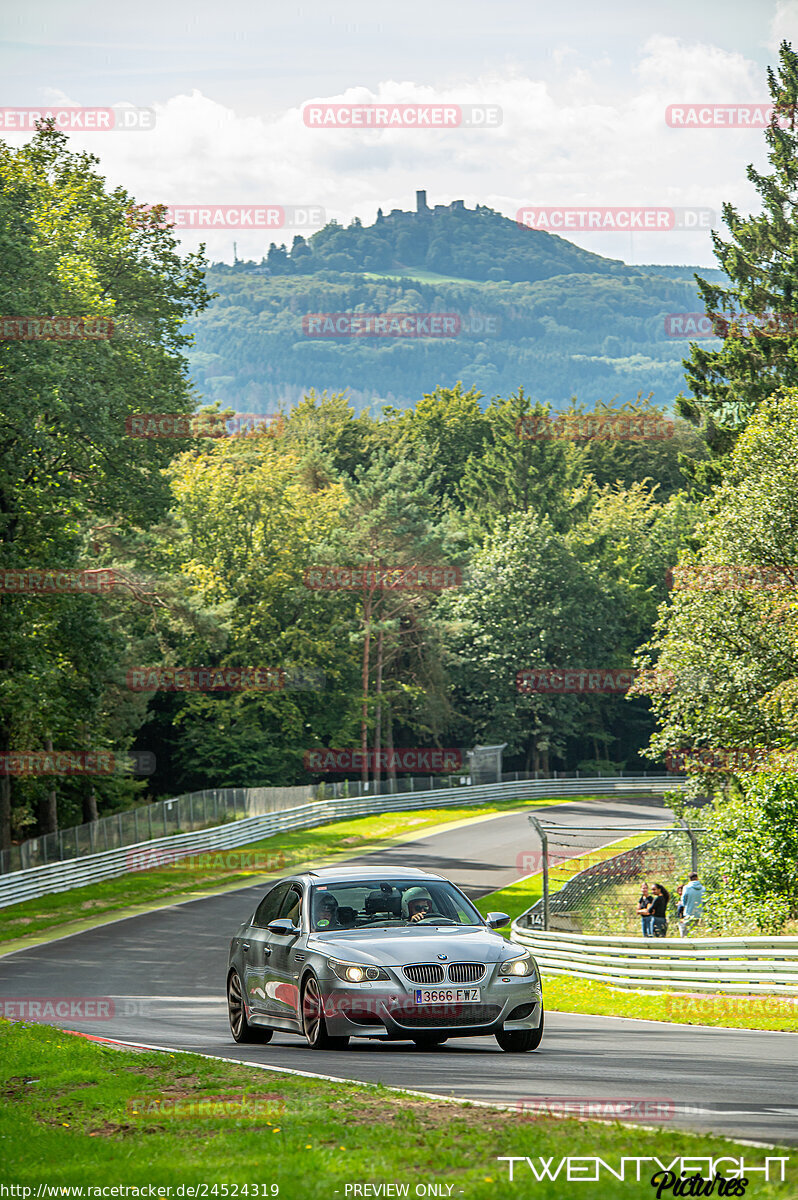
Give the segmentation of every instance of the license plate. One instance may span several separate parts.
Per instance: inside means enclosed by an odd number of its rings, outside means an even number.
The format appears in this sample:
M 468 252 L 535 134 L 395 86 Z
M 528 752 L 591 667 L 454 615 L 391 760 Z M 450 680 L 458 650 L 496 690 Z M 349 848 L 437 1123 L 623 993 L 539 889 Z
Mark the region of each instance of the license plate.
M 427 1005 L 480 1002 L 480 988 L 450 989 L 415 989 L 415 1003 Z

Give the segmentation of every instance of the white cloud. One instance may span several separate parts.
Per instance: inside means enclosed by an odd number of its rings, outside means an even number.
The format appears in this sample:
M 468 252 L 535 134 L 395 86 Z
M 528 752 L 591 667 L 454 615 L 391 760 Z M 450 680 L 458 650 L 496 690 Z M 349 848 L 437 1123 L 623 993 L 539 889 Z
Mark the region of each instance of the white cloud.
M 387 80 L 374 89 L 353 86 L 323 100 L 344 103 L 394 102 L 499 104 L 504 122 L 494 130 L 339 130 L 306 128 L 300 107 L 288 108 L 275 117 L 243 116 L 199 91 L 176 95 L 157 107 L 155 131 L 74 137 L 76 147 L 96 152 L 112 185 L 123 184 L 141 203 L 314 204 L 345 223 L 356 215 L 369 224 L 378 206 L 412 208 L 416 188 L 426 188 L 431 205 L 462 197 L 468 205 L 487 203 L 512 217 L 522 205 L 667 205 L 719 207 L 725 199 L 749 209 L 757 200 L 744 175 L 748 161 L 764 162 L 762 131 L 670 129 L 665 122 L 665 106 L 682 101 L 760 101 L 768 92 L 758 69 L 739 53 L 658 35 L 643 44 L 633 75 L 608 86 L 606 63 L 585 67 L 562 49 L 549 62 L 550 77 L 527 77 L 517 69 L 484 74 L 468 83 L 438 90 L 412 81 Z M 568 235 L 592 251 L 637 262 L 712 263 L 708 234 L 653 233 Z M 210 257 L 231 259 L 234 239 L 240 256 L 261 257 L 274 235 L 226 230 L 205 235 Z M 184 245 L 194 247 L 200 239 L 186 232 Z M 274 240 L 291 241 L 293 231 Z
M 778 0 L 775 13 L 771 20 L 767 45 L 768 49 L 775 55 L 783 39 L 794 45 L 798 40 L 798 0 Z

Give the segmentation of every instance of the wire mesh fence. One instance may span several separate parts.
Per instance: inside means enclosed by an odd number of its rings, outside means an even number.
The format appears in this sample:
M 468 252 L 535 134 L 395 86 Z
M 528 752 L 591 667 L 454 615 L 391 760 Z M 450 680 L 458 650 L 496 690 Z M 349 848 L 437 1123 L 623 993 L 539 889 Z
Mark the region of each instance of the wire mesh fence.
M 701 857 L 701 833 L 694 833 L 697 855 L 693 851 L 690 837 L 685 829 L 673 828 L 654 834 L 642 833 L 625 838 L 623 849 L 610 845 L 597 850 L 588 848 L 588 830 L 547 830 L 549 875 L 548 930 L 579 934 L 620 936 L 643 935 L 642 917 L 637 912 L 641 895 L 648 894 L 651 898 L 655 883 L 665 888 L 668 894 L 666 916 L 670 925 L 676 922 L 679 887 L 686 884 L 697 857 L 699 870 Z M 544 929 L 544 902 L 542 898 L 518 920 L 521 926 L 535 930 Z

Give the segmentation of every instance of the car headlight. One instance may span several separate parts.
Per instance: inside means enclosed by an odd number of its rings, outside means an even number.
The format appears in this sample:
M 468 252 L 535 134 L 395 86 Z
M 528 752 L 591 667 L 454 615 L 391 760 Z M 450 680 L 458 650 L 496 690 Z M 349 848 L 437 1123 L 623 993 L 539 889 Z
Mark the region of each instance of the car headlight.
M 387 981 L 391 978 L 385 971 L 380 968 L 333 959 L 329 959 L 329 964 L 335 975 L 344 981 L 356 983 L 367 981 Z
M 529 952 L 525 952 L 500 964 L 499 970 L 500 974 L 519 977 L 530 976 L 536 976 L 537 974 L 535 963 Z

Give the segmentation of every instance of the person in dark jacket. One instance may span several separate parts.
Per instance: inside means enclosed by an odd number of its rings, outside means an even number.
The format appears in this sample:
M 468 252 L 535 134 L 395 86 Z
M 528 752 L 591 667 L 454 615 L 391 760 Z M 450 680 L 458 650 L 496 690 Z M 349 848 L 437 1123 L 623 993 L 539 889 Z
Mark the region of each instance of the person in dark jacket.
M 654 883 L 653 888 L 653 899 L 648 908 L 648 913 L 652 918 L 652 933 L 654 937 L 667 937 L 667 907 L 670 897 L 668 890 L 661 883 Z

